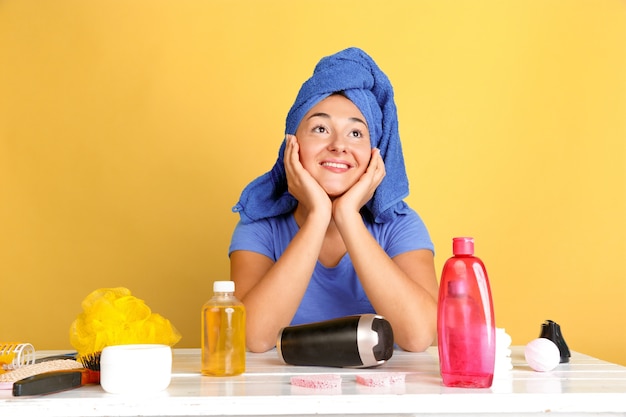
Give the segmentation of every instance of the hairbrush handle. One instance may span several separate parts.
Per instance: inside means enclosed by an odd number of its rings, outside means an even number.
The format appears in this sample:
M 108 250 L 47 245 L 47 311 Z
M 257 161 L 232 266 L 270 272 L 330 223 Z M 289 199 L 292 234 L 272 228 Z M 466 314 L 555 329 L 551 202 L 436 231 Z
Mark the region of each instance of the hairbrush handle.
M 72 389 L 86 384 L 99 382 L 99 372 L 86 369 L 78 369 L 76 370 L 56 371 L 43 373 L 31 376 L 18 381 L 14 382 L 12 392 L 14 396 L 22 396 L 47 394 Z

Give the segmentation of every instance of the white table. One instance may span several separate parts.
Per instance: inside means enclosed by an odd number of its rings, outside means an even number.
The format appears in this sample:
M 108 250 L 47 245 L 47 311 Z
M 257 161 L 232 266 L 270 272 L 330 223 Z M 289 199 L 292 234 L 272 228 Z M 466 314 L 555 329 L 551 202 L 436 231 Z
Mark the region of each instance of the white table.
M 483 416 L 490 413 L 505 414 L 509 417 L 548 413 L 561 416 L 607 415 L 626 416 L 626 368 L 572 351 L 570 364 L 561 364 L 553 372 L 541 373 L 532 371 L 525 363 L 522 347 L 513 347 L 513 371 L 497 375 L 491 389 L 468 389 L 443 387 L 439 373 L 436 347 L 420 354 L 395 351 L 392 358 L 381 367 L 369 370 L 288 366 L 280 361 L 275 351 L 259 354 L 248 353 L 246 374 L 234 377 L 204 377 L 199 374 L 199 349 L 175 349 L 172 381 L 166 392 L 143 396 L 108 395 L 98 384 L 49 395 L 33 397 L 12 397 L 10 391 L 0 391 L 0 417 L 39 416 L 192 416 L 215 415 L 356 415 Z M 290 384 L 291 375 L 336 373 L 343 377 L 340 391 L 326 391 L 297 387 Z M 388 387 L 374 388 L 356 384 L 356 374 L 369 372 L 406 372 L 406 383 Z M 43 355 L 59 352 L 39 352 Z

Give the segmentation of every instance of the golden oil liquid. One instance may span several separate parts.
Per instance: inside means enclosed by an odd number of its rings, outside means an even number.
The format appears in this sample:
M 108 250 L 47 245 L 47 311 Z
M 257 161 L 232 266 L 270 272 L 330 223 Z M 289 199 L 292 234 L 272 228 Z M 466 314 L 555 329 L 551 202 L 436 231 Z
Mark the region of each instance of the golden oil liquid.
M 227 297 L 215 296 L 203 306 L 202 313 L 201 371 L 203 375 L 218 376 L 226 376 L 239 375 L 245 371 L 246 346 L 245 341 L 245 306 L 234 297 Z

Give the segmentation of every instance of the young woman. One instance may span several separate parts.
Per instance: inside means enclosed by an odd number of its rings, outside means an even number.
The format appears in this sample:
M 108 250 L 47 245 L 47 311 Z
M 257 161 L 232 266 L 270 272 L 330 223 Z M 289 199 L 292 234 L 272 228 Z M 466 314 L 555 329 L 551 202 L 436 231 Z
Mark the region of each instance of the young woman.
M 230 245 L 231 278 L 236 284 L 236 294 L 247 308 L 247 346 L 252 352 L 262 352 L 275 347 L 277 334 L 282 327 L 357 314 L 376 313 L 385 317 L 392 325 L 395 342 L 405 350 L 422 351 L 433 343 L 436 337 L 437 283 L 433 258 L 433 246 L 427 230 L 419 216 L 403 200 L 408 194 L 408 185 L 397 125 L 397 116 L 392 87 L 387 77 L 366 53 L 355 47 L 321 59 L 310 79 L 304 83 L 287 117 L 286 134 L 273 169 L 249 184 L 234 209 L 241 216 Z

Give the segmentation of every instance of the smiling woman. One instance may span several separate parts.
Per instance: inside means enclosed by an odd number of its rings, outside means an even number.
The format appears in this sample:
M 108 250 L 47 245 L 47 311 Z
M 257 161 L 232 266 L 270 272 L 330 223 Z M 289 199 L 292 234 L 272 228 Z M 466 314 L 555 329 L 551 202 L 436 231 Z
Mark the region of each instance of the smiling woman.
M 391 83 L 368 54 L 358 48 L 349 48 L 321 60 L 310 79 L 304 83 L 287 118 L 286 137 L 281 148 L 281 156 L 271 172 L 248 184 L 236 209 L 243 213 L 234 233 L 230 248 L 231 276 L 247 309 L 247 344 L 251 351 L 263 351 L 274 347 L 279 330 L 283 327 L 359 314 L 376 313 L 383 315 L 393 325 L 395 342 L 407 350 L 425 350 L 435 339 L 437 283 L 433 257 L 433 246 L 426 228 L 418 215 L 403 200 L 408 191 L 397 125 L 397 117 Z M 281 199 L 293 203 L 281 209 L 275 209 Z M 386 164 L 390 174 L 387 179 Z

